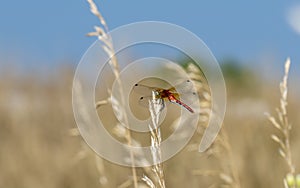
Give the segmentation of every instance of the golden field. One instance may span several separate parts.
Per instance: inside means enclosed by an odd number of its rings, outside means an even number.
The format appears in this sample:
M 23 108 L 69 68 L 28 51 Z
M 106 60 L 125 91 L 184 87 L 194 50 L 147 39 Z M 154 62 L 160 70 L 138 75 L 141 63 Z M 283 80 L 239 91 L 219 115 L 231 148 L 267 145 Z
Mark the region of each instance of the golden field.
M 132 176 L 131 169 L 116 165 L 96 157 L 80 136 L 74 136 L 76 125 L 72 110 L 72 82 L 74 71 L 74 67 L 60 67 L 46 75 L 31 73 L 19 75 L 13 69 L 1 74 L 0 87 L 0 187 L 11 188 L 28 187 L 32 188 L 43 187 L 47 188 L 118 187 L 133 187 L 131 180 Z M 260 76 L 255 73 L 245 74 L 241 72 L 237 75 L 225 69 L 224 72 L 228 95 L 226 116 L 222 130 L 212 149 L 203 154 L 196 152 L 194 147 L 201 139 L 200 134 L 195 134 L 189 145 L 174 157 L 163 163 L 164 178 L 166 183 L 166 187 L 239 187 L 248 188 L 271 187 L 276 188 L 284 187 L 283 180 L 288 170 L 286 163 L 278 153 L 278 145 L 270 138 L 272 134 L 281 135 L 280 131 L 276 130 L 268 120 L 264 113 L 269 112 L 276 115 L 275 107 L 279 107 L 280 92 L 278 87 L 279 83 L 271 83 L 260 80 Z M 293 85 L 288 85 L 291 91 L 288 95 L 288 117 L 293 126 L 290 137 L 292 157 L 297 173 L 300 167 L 300 141 L 299 137 L 300 127 L 300 118 L 298 114 L 299 102 Z M 137 168 L 137 178 L 142 187 L 141 176 L 145 173 L 145 169 Z M 242 70 L 235 70 L 237 74 Z

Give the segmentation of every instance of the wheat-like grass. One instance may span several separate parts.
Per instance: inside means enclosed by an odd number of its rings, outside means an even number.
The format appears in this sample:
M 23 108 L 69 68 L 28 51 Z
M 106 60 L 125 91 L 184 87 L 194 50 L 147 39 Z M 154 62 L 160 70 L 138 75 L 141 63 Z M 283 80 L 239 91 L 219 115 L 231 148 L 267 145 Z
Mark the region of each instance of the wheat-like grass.
M 99 20 L 102 26 L 103 27 L 95 26 L 95 31 L 93 32 L 88 33 L 87 36 L 97 36 L 99 40 L 103 42 L 102 49 L 107 53 L 110 58 L 109 63 L 111 66 L 117 82 L 120 87 L 121 96 L 125 96 L 123 94 L 122 95 L 123 91 L 121 80 L 118 78 L 120 77 L 119 66 L 116 58 L 112 40 L 110 34 L 109 36 L 109 31 L 108 27 L 104 18 L 98 9 L 96 5 L 93 0 L 87 0 L 90 6 L 90 10 Z M 130 158 L 132 166 L 131 168 L 132 170 L 133 184 L 135 188 L 139 187 L 138 186 L 138 183 L 137 174 L 135 166 L 135 158 L 134 154 L 132 150 L 130 150 Z M 124 97 L 121 97 L 121 101 L 117 103 L 120 107 L 118 111 L 124 118 L 125 123 L 129 126 L 129 124 L 127 116 L 125 112 L 123 111 L 121 106 L 124 106 L 125 101 Z M 130 130 L 126 129 L 125 130 L 124 134 L 125 133 L 124 137 L 126 141 L 129 146 L 133 146 L 133 144 Z M 109 100 L 105 100 L 107 101 L 100 101 L 96 103 L 96 107 L 98 107 L 109 102 Z
M 96 36 L 99 40 L 103 42 L 103 49 L 111 58 L 109 62 L 111 66 L 117 82 L 120 87 L 121 94 L 123 91 L 121 80 L 119 78 L 120 75 L 119 70 L 119 66 L 117 60 L 115 56 L 112 39 L 110 35 L 108 34 L 109 30 L 105 20 L 93 0 L 87 0 L 90 6 L 90 10 L 99 20 L 102 26 L 103 27 L 96 26 L 94 27 L 95 31 L 87 34 L 87 36 Z M 158 119 L 156 121 L 152 121 L 152 126 L 156 128 L 151 131 L 151 146 L 153 158 L 157 164 L 153 166 L 152 171 L 145 167 L 141 168 L 144 170 L 144 176 L 140 179 L 150 187 L 155 184 L 151 178 L 156 179 L 160 187 L 164 188 L 165 186 L 164 177 L 162 168 L 160 148 L 161 139 L 160 130 L 157 125 L 158 125 Z M 136 168 L 134 167 L 136 163 L 149 163 L 148 161 L 144 161 L 143 158 L 144 158 L 142 153 L 134 153 L 130 150 L 130 158 L 132 166 L 131 169 L 132 169 L 133 185 L 135 188 L 143 186 L 140 184 L 138 184 L 138 178 Z M 114 129 L 114 134 L 120 138 L 124 138 L 129 146 L 138 146 L 139 143 L 131 137 L 131 132 L 127 129 L 122 126 L 117 125 Z M 96 109 L 103 105 L 115 103 L 114 107 L 121 107 L 116 110 L 123 117 L 126 124 L 129 125 L 126 114 L 127 113 L 123 112 L 121 106 L 124 106 L 125 101 L 123 97 L 120 101 L 116 101 L 112 99 L 108 98 L 108 99 L 96 102 Z M 126 181 L 119 186 L 121 187 L 127 187 L 131 185 L 132 181 Z M 159 113 L 154 113 L 152 118 L 159 118 Z M 140 161 L 136 161 L 135 156 L 141 159 Z M 122 93 L 120 96 L 124 96 Z M 154 105 L 155 108 L 158 107 Z
M 159 121 L 161 112 L 164 107 L 163 103 L 163 99 L 157 99 L 157 95 L 156 91 L 152 91 L 152 100 L 149 100 L 149 109 L 151 117 L 151 123 L 149 123 L 149 127 L 151 135 L 151 152 L 154 164 L 152 168 L 153 171 L 156 177 L 156 179 L 158 183 L 160 188 L 165 188 L 164 172 L 163 171 L 161 154 L 161 150 L 160 146 L 162 141 L 161 131 L 159 125 Z M 149 178 L 147 178 L 145 182 L 149 185 Z
M 222 182 L 222 186 L 230 187 L 235 188 L 241 188 L 240 184 L 239 177 L 237 169 L 233 160 L 233 155 L 231 146 L 229 142 L 227 134 L 225 129 L 221 129 L 219 134 L 216 139 L 212 145 L 203 155 L 210 156 L 214 156 L 220 164 L 221 169 L 220 171 L 212 170 L 205 170 L 199 169 L 193 170 L 193 175 L 209 176 L 218 177 Z M 200 99 L 200 120 L 199 127 L 197 133 L 202 135 L 206 127 L 211 113 L 215 113 L 211 109 L 212 100 L 210 92 L 210 89 L 204 74 L 203 73 L 200 68 L 193 63 L 188 63 L 187 70 L 188 74 L 192 80 L 197 92 Z M 194 151 L 198 152 L 198 143 L 195 144 L 196 147 L 192 147 Z M 215 183 L 210 186 L 216 186 L 216 183 Z
M 292 128 L 292 126 L 289 122 L 287 110 L 288 101 L 287 100 L 288 88 L 288 84 L 287 84 L 290 66 L 290 58 L 287 58 L 286 62 L 285 63 L 285 73 L 282 81 L 280 84 L 280 92 L 281 96 L 280 101 L 280 106 L 281 107 L 277 108 L 276 107 L 277 117 L 271 115 L 267 113 L 266 116 L 267 114 L 268 119 L 274 127 L 274 128 L 278 129 L 281 134 L 280 135 L 272 134 L 271 137 L 274 142 L 278 143 L 279 147 L 278 151 L 280 155 L 285 161 L 287 165 L 288 169 L 286 176 L 283 181 L 284 181 L 284 184 L 285 188 L 296 188 L 296 186 L 295 179 L 296 181 L 295 172 L 295 166 L 292 160 L 292 154 L 290 140 L 290 132 Z

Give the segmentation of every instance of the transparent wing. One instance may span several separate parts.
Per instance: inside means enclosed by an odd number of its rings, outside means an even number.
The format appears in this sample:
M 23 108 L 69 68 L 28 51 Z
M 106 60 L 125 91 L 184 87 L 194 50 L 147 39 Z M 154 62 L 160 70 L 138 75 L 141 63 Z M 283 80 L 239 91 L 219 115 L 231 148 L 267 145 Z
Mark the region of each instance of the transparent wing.
M 192 81 L 188 80 L 185 80 L 181 82 L 172 87 L 167 89 L 168 90 L 175 94 L 192 93 L 190 92 L 195 93 L 195 92 Z M 154 87 L 149 86 L 141 84 L 135 84 L 133 88 L 134 93 L 135 92 L 146 96 L 151 94 L 152 91 L 157 90 L 163 90 L 162 88 Z
M 193 84 L 191 80 L 186 80 L 182 81 L 174 86 L 168 89 L 173 93 L 177 93 L 181 95 L 184 94 L 188 93 L 196 95 L 196 90 L 194 88 Z
M 133 91 L 139 94 L 146 96 L 150 96 L 152 92 L 153 91 L 158 89 L 159 88 L 147 86 L 142 84 L 135 84 L 133 88 Z
M 142 96 L 141 98 L 140 96 L 139 102 L 138 100 L 139 105 L 145 107 L 145 108 L 149 108 L 149 101 L 153 100 L 152 99 L 152 96 Z M 162 108 L 159 110 L 162 111 L 164 109 L 165 105 L 166 104 L 164 99 L 158 99 L 160 105 L 161 103 Z
M 149 107 L 149 100 L 153 99 L 152 98 L 151 96 L 143 96 L 139 98 L 138 103 L 139 105 L 144 107 L 147 108 Z
M 174 95 L 180 98 L 180 99 L 184 99 L 186 102 L 186 100 L 191 102 L 196 100 L 198 96 L 195 88 L 191 80 L 186 80 L 182 82 L 169 89 L 173 92 L 174 90 Z
M 152 92 L 156 90 L 162 90 L 162 89 L 155 87 L 148 86 L 141 84 L 135 84 L 133 88 L 133 92 L 135 92 L 135 93 L 140 95 L 139 99 L 138 100 L 139 105 L 147 108 L 149 107 L 149 100 L 152 100 Z M 163 98 L 162 100 L 161 98 L 162 103 L 164 102 Z

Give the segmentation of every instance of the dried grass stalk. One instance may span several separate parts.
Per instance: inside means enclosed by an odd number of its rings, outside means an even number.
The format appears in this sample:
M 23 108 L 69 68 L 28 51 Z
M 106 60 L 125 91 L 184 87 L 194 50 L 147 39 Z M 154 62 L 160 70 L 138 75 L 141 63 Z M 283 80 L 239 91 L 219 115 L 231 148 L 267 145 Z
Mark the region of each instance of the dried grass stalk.
M 202 170 L 194 170 L 193 173 L 194 175 L 207 176 L 211 176 L 218 177 L 221 181 L 221 183 L 215 183 L 211 185 L 211 187 L 215 186 L 224 187 L 240 188 L 241 187 L 239 178 L 239 174 L 234 161 L 232 148 L 229 142 L 229 140 L 225 129 L 221 129 L 216 139 L 212 145 L 203 155 L 208 156 L 208 157 L 213 156 L 217 159 L 220 164 L 221 169 L 216 171 Z M 200 100 L 200 122 L 197 133 L 199 134 L 203 134 L 203 131 L 206 127 L 209 119 L 211 115 L 216 112 L 211 110 L 212 99 L 211 97 L 210 88 L 208 84 L 205 76 L 201 69 L 192 62 L 187 65 L 187 72 L 190 77 L 191 78 L 196 89 Z M 198 143 L 193 146 L 194 151 L 198 152 Z
M 87 0 L 90 6 L 90 11 L 98 18 L 100 22 L 102 27 L 96 26 L 94 27 L 95 31 L 87 34 L 87 36 L 97 36 L 99 40 L 103 42 L 102 48 L 107 54 L 110 58 L 109 63 L 111 67 L 117 82 L 120 87 L 121 96 L 124 96 L 123 93 L 122 95 L 123 91 L 121 80 L 118 78 L 120 77 L 119 66 L 117 60 L 115 56 L 115 52 L 113 46 L 113 42 L 110 35 L 109 36 L 109 31 L 108 27 L 104 18 L 98 9 L 96 5 L 93 0 Z M 135 165 L 135 159 L 134 154 L 130 149 L 130 158 L 132 166 L 131 169 L 132 169 L 132 173 L 134 188 L 138 188 L 138 184 L 136 168 L 134 167 Z M 132 139 L 130 130 L 126 129 L 124 137 L 126 141 L 129 146 L 132 146 Z M 125 99 L 122 97 L 120 102 L 119 100 L 118 103 L 120 106 L 119 110 L 122 110 L 125 103 Z M 129 125 L 128 119 L 125 112 L 120 111 L 119 113 L 123 115 L 125 123 Z M 106 104 L 106 101 L 99 101 L 101 102 L 97 102 L 96 107 L 98 107 L 104 104 Z
M 153 168 L 152 169 L 155 175 L 156 175 L 156 179 L 158 184 L 161 188 L 165 188 L 165 184 L 163 168 L 162 162 L 161 151 L 160 144 L 161 146 L 162 138 L 161 133 L 159 125 L 159 120 L 161 112 L 164 107 L 163 103 L 163 99 L 157 99 L 157 95 L 156 91 L 152 91 L 152 100 L 149 101 L 149 109 L 152 121 L 149 123 L 149 127 L 151 135 L 151 152 L 154 164 Z M 146 182 L 149 186 L 149 182 L 146 181 Z
M 153 182 L 152 181 L 148 176 L 144 175 L 142 178 L 143 181 L 151 188 L 155 188 L 155 186 Z
M 279 151 L 280 156 L 282 156 L 284 160 L 285 160 L 288 167 L 288 171 L 287 175 L 291 175 L 291 176 L 295 177 L 295 167 L 292 161 L 291 149 L 290 144 L 290 131 L 292 127 L 288 120 L 287 109 L 288 101 L 287 103 L 288 86 L 287 84 L 289 71 L 290 67 L 290 58 L 287 58 L 286 62 L 285 63 L 285 73 L 282 81 L 280 84 L 280 92 L 281 96 L 280 101 L 280 107 L 276 110 L 277 114 L 277 118 L 269 114 L 266 114 L 270 122 L 275 128 L 279 130 L 281 134 L 279 135 L 271 135 L 272 140 L 278 143 L 279 147 L 278 151 Z

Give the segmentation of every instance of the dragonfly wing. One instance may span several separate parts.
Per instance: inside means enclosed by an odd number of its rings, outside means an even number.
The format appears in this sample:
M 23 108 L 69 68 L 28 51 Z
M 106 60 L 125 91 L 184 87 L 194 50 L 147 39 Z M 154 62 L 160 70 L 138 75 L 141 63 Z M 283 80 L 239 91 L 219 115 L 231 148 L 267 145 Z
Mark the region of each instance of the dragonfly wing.
M 185 105 L 181 105 L 188 109 L 187 107 L 188 106 L 191 107 L 192 107 L 192 109 L 197 111 L 197 107 L 196 109 L 195 106 L 198 106 L 199 97 L 197 93 L 196 89 L 194 86 L 192 81 L 190 80 L 186 80 L 182 82 L 174 87 L 175 89 L 176 87 L 176 93 L 174 93 L 174 96 L 184 104 L 187 106 L 184 106 Z M 191 111 L 190 109 L 189 111 Z
M 184 94 L 190 94 L 188 93 L 196 95 L 196 91 L 191 80 L 185 80 L 183 81 L 178 84 L 177 84 L 169 89 L 172 93 L 180 93 L 181 95 Z
M 152 96 L 144 96 L 140 97 L 139 101 L 139 105 L 140 105 L 146 108 L 149 108 L 149 101 L 152 101 Z M 160 111 L 164 109 L 165 105 L 165 100 L 163 99 L 158 99 L 159 103 L 160 105 L 161 103 L 162 109 L 161 107 Z
M 153 100 L 152 99 L 152 97 L 150 96 L 144 96 L 140 97 L 138 101 L 139 105 L 144 107 L 147 108 L 149 107 L 149 101 Z
M 133 91 L 140 94 L 147 96 L 151 95 L 152 91 L 156 90 L 156 88 L 154 87 L 150 87 L 145 85 L 139 84 L 135 84 L 133 88 Z
M 187 93 L 191 93 L 195 95 L 196 95 L 196 92 L 194 88 L 193 84 L 191 80 L 185 80 L 168 89 L 171 93 L 178 95 L 178 93 L 183 94 Z M 159 89 L 161 88 L 152 87 L 141 84 L 135 84 L 133 88 L 133 91 L 140 94 L 145 95 L 151 95 L 152 91 L 154 91 Z

